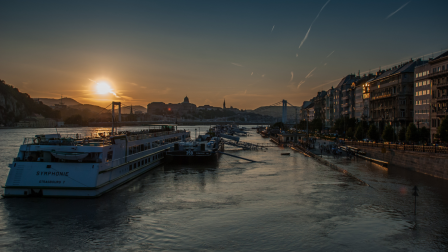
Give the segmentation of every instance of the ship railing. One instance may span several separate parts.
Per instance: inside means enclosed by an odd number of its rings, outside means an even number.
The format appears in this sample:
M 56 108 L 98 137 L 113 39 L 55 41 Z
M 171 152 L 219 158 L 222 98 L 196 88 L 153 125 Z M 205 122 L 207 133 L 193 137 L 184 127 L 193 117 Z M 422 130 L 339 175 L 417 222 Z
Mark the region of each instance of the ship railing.
M 23 143 L 23 145 L 34 144 L 34 139 L 37 139 L 33 137 L 25 137 Z
M 60 134 L 61 136 L 61 138 L 67 138 L 78 139 L 82 139 L 86 136 L 82 136 L 84 135 L 80 133 L 69 133 L 67 134 Z
M 102 170 L 107 169 L 125 164 L 131 161 L 132 160 L 138 161 L 138 159 L 147 155 L 152 151 L 156 150 L 157 151 L 165 149 L 168 149 L 169 146 L 166 146 L 173 143 L 166 143 L 150 149 L 133 154 L 126 156 L 128 157 L 123 157 L 115 159 L 105 163 L 103 167 L 102 166 Z
M 150 138 L 163 136 L 175 134 L 186 132 L 188 131 L 182 130 L 178 130 L 174 131 L 170 131 L 153 133 L 134 135 L 128 136 L 128 140 L 131 141 L 140 140 Z
M 72 133 L 68 134 L 60 134 L 60 139 L 68 139 L 79 140 L 84 138 L 83 134 L 79 133 Z M 23 143 L 23 145 L 36 144 L 38 144 L 39 143 L 36 137 L 25 137 Z

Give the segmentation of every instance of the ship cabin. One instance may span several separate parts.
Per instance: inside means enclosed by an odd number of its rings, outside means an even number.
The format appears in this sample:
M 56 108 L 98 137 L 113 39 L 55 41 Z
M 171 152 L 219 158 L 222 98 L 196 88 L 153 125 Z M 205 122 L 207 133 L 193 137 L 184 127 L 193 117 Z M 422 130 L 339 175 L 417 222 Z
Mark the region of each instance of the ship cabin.
M 176 125 L 157 124 L 151 125 L 146 129 L 138 131 L 120 131 L 113 134 L 110 132 L 98 132 L 89 136 L 84 136 L 81 134 L 50 134 L 36 135 L 30 138 L 25 138 L 23 143 L 20 147 L 18 155 L 13 161 L 17 162 L 76 163 L 107 163 L 108 168 L 118 165 L 137 159 L 154 152 L 158 152 L 169 148 L 168 144 L 182 140 L 184 140 L 189 137 L 189 133 L 184 130 L 176 130 Z

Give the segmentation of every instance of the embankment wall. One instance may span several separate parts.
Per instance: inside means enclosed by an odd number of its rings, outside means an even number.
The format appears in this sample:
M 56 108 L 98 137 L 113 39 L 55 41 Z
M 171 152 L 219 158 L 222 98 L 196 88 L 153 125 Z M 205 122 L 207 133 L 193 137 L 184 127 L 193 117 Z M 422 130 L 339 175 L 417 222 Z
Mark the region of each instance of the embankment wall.
M 359 148 L 366 152 L 366 156 L 377 159 L 389 162 L 392 165 L 403 168 L 426 174 L 448 180 L 448 154 L 444 154 L 421 152 L 408 151 L 396 150 L 386 148 L 386 153 L 382 153 L 382 148 L 378 147 L 373 147 L 359 146 Z

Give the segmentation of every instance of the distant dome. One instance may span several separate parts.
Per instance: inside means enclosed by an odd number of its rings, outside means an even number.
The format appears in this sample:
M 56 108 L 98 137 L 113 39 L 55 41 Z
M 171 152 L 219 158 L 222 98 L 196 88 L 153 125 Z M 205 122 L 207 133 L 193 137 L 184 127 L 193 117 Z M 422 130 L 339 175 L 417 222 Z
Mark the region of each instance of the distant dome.
M 186 96 L 184 99 L 184 103 L 189 103 L 189 98 Z

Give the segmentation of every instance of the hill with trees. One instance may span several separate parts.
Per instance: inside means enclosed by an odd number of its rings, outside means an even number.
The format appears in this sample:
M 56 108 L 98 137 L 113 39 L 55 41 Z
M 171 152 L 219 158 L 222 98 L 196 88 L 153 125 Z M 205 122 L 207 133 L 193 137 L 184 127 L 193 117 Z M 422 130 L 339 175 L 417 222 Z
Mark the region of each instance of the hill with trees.
M 39 114 L 47 118 L 51 118 L 57 120 L 60 116 L 59 111 L 54 110 L 48 106 L 41 102 L 36 101 L 27 94 L 26 93 L 22 93 L 16 88 L 11 85 L 6 84 L 4 80 L 0 80 L 0 124 L 7 126 L 13 126 L 17 122 L 25 118 L 34 114 Z

